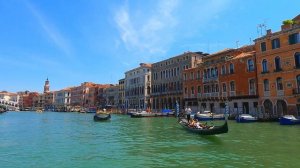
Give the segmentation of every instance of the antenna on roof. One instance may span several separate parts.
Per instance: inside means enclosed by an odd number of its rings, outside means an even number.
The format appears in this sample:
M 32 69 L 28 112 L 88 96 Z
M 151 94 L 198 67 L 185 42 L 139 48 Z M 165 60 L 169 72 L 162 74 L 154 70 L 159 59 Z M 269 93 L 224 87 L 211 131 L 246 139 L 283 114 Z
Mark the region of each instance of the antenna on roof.
M 262 24 L 258 24 L 257 27 L 257 29 L 258 37 L 260 32 L 260 36 L 263 36 L 263 28 L 265 33 L 266 31 L 266 26 L 267 28 L 266 22 L 266 18 Z
M 236 41 L 236 47 L 239 48 L 239 41 Z

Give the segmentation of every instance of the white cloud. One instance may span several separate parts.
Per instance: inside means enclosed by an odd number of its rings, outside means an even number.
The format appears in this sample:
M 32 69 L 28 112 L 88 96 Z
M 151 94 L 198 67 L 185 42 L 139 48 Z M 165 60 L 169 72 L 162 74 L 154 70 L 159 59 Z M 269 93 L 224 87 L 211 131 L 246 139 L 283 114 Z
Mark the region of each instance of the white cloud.
M 152 54 L 161 53 L 165 53 L 165 45 L 169 42 L 171 31 L 167 32 L 171 29 L 176 25 L 176 20 L 173 16 L 172 13 L 176 8 L 178 4 L 176 0 L 169 0 L 167 1 L 160 1 L 156 8 L 152 10 L 154 10 L 153 14 L 147 18 L 143 18 L 143 20 L 133 20 L 131 16 L 131 11 L 127 5 L 122 6 L 115 14 L 115 21 L 120 32 L 121 38 L 127 49 L 131 51 L 147 52 Z
M 66 56 L 71 57 L 72 51 L 71 47 L 69 43 L 65 37 L 61 34 L 55 26 L 44 17 L 34 5 L 27 1 L 25 1 L 28 8 L 31 12 L 47 35 L 59 49 L 63 51 Z
M 187 41 L 191 44 L 189 40 L 201 37 L 201 31 L 210 24 L 215 24 L 214 21 L 221 19 L 220 16 L 221 12 L 228 8 L 230 0 L 193 1 L 173 0 L 165 0 L 161 1 L 157 1 L 153 8 L 153 4 L 147 8 L 138 9 L 134 8 L 130 8 L 130 4 L 128 3 L 120 7 L 115 13 L 114 19 L 120 34 L 120 38 L 122 43 L 130 53 L 138 55 L 139 58 L 148 62 L 151 55 L 153 61 L 153 57 L 159 58 L 169 52 L 170 47 L 175 48 L 174 44 L 179 44 L 178 41 Z M 202 42 L 200 38 L 197 43 L 205 43 L 206 40 Z

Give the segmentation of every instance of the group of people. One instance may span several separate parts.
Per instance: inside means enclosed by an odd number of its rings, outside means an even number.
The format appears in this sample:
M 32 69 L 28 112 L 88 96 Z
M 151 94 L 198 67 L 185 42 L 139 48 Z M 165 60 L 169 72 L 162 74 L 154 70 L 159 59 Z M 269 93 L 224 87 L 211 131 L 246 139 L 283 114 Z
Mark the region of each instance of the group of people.
M 206 124 L 208 123 L 202 123 L 200 122 L 196 119 L 190 119 L 188 122 L 188 126 L 192 128 L 203 129 L 208 129 L 211 127 Z

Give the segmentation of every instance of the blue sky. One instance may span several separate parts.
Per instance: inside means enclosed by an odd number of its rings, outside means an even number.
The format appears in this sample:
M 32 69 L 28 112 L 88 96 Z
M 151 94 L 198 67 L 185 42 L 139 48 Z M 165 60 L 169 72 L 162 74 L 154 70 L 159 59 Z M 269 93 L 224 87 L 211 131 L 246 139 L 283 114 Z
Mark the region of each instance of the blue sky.
M 72 86 L 77 86 L 86 81 L 98 83 L 118 83 L 119 79 L 124 78 L 124 72 L 137 67 L 142 62 L 152 63 L 181 54 L 186 51 L 202 51 L 208 53 L 212 53 L 225 48 L 235 48 L 238 40 L 238 46 L 249 44 L 260 34 L 257 30 L 257 25 L 263 23 L 274 32 L 279 30 L 283 20 L 291 19 L 300 13 L 300 1 L 296 0 L 289 1 L 281 0 L 269 1 L 251 0 L 247 1 L 233 0 L 131 0 L 124 1 L 118 0 L 15 0 L 0 0 L 0 61 L 2 72 L 2 78 L 0 82 L 0 90 L 14 92 L 28 90 L 42 92 L 45 79 L 48 77 L 50 81 L 50 90 L 57 90 Z

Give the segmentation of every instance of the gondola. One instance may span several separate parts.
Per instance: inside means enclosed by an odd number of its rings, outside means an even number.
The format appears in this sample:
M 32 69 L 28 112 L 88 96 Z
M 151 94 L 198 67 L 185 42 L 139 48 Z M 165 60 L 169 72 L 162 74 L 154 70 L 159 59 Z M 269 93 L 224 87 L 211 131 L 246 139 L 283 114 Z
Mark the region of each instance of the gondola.
M 189 127 L 188 124 L 187 120 L 183 118 L 179 120 L 179 124 L 184 128 L 190 132 L 195 133 L 201 135 L 211 135 L 227 133 L 228 132 L 228 128 L 227 119 L 224 124 L 220 126 L 213 126 L 209 128 L 201 128 L 203 129 Z
M 103 113 L 101 114 L 95 114 L 94 117 L 94 121 L 105 121 L 110 119 L 112 117 L 110 116 L 112 115 Z

